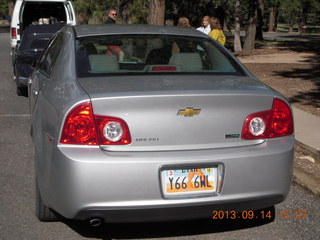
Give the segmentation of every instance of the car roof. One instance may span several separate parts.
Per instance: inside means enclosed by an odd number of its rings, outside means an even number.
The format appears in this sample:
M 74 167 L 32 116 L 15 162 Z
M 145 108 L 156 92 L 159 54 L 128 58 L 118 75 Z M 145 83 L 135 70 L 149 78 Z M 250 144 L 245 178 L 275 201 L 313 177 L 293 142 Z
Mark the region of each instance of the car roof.
M 101 24 L 97 25 L 83 25 L 71 26 L 74 28 L 77 37 L 78 37 L 105 35 L 131 34 L 157 34 L 180 35 L 184 35 L 198 37 L 202 37 L 209 38 L 206 34 L 191 28 L 187 28 L 174 26 L 162 26 L 158 25 L 140 24 Z

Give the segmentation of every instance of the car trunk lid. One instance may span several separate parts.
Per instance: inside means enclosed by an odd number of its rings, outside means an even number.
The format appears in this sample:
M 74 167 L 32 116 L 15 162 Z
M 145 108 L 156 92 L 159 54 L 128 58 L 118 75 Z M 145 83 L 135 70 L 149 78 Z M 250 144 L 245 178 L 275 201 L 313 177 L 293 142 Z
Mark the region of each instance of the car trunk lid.
M 91 98 L 94 114 L 117 117 L 123 119 L 128 124 L 132 140 L 131 145 L 113 146 L 102 146 L 105 150 L 116 151 L 146 151 L 191 150 L 246 146 L 260 143 L 264 140 L 255 140 L 247 141 L 241 139 L 241 133 L 244 121 L 248 115 L 252 113 L 271 109 L 274 95 L 271 90 L 257 80 L 248 77 L 238 76 L 172 76 L 150 76 L 146 77 L 132 76 L 80 79 L 80 83 L 88 93 Z

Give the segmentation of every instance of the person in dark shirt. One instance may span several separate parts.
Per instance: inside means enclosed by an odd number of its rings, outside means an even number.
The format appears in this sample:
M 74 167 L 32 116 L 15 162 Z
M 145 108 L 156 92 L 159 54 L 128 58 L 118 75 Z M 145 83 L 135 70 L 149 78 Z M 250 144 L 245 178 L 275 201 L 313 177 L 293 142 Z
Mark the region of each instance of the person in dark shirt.
M 116 55 L 118 58 L 119 62 L 122 62 L 124 58 L 124 53 L 119 46 L 110 46 L 110 45 L 106 47 L 108 48 L 107 53 L 109 55 Z M 108 14 L 108 18 L 105 23 L 108 24 L 114 24 L 116 23 L 117 11 L 114 9 L 110 9 Z
M 105 23 L 108 24 L 114 24 L 116 23 L 117 11 L 114 9 L 110 9 L 108 14 L 108 18 Z

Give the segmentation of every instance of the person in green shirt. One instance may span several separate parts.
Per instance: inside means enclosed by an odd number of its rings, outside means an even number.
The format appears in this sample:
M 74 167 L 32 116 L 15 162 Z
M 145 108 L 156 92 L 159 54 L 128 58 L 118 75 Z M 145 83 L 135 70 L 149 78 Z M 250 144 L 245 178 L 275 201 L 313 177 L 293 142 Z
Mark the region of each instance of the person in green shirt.
M 217 41 L 222 45 L 224 46 L 226 42 L 226 38 L 222 30 L 222 29 L 219 18 L 213 17 L 210 19 L 210 23 L 212 31 L 208 35 Z

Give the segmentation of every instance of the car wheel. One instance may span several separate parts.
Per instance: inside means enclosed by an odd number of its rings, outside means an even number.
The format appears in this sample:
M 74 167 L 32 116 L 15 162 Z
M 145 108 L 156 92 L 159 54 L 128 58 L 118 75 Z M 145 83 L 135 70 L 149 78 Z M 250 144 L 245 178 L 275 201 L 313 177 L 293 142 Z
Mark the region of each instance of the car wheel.
M 23 96 L 28 97 L 28 93 L 27 88 L 23 87 L 18 87 L 17 85 L 17 91 L 16 91 L 18 96 Z
M 37 182 L 36 183 L 36 216 L 39 220 L 43 222 L 47 222 L 58 221 L 59 219 L 58 215 L 45 205 L 42 200 Z

